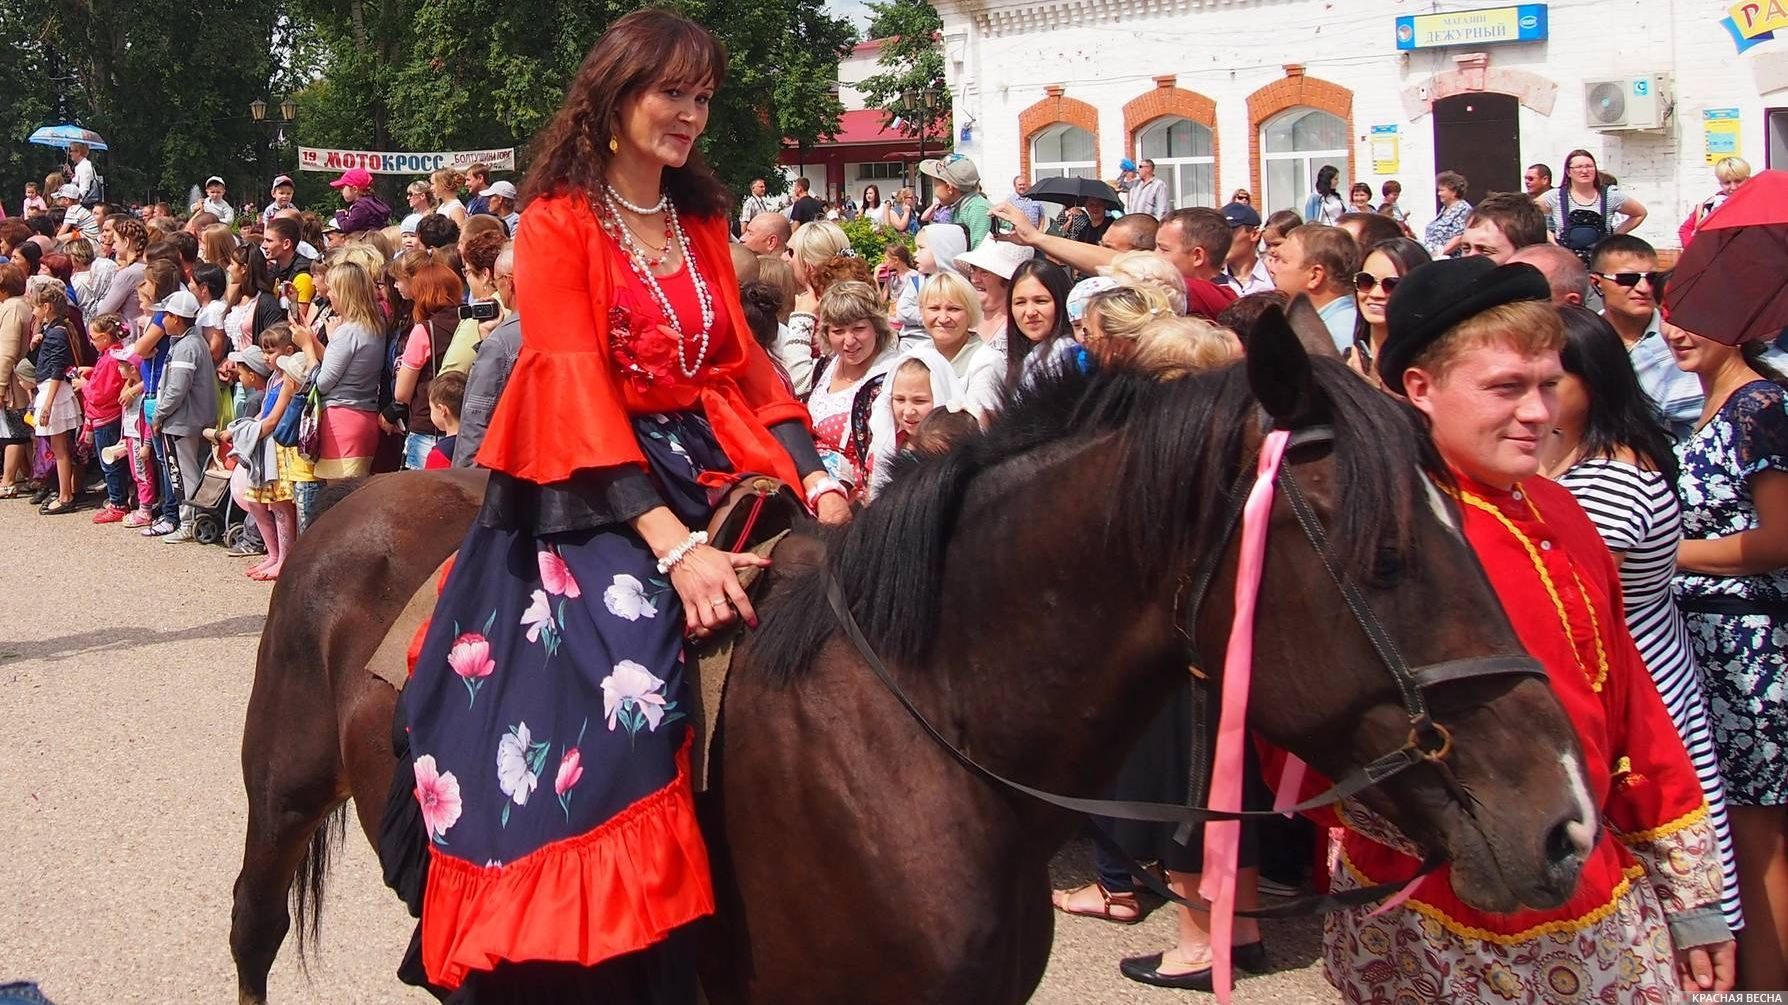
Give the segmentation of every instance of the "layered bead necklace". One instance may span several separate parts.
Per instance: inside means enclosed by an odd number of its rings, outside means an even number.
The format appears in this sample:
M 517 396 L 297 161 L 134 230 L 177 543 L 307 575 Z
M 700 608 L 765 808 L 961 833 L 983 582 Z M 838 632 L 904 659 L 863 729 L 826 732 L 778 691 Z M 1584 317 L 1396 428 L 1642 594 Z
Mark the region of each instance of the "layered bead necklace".
M 630 266 L 651 294 L 678 339 L 678 367 L 685 378 L 694 379 L 709 353 L 711 333 L 715 322 L 715 311 L 711 294 L 701 274 L 675 207 L 667 195 L 662 195 L 654 206 L 640 206 L 627 201 L 612 185 L 604 184 L 603 200 L 606 213 L 598 214 L 600 222 L 611 238 L 616 240 L 626 252 Z M 690 339 L 654 271 L 668 259 L 673 245 L 680 251 L 684 268 L 688 271 L 700 309 L 701 327 L 695 338 L 696 350 L 692 362 L 686 350 Z M 623 208 L 641 216 L 666 215 L 665 249 L 654 258 L 649 249 L 637 238 L 621 214 Z

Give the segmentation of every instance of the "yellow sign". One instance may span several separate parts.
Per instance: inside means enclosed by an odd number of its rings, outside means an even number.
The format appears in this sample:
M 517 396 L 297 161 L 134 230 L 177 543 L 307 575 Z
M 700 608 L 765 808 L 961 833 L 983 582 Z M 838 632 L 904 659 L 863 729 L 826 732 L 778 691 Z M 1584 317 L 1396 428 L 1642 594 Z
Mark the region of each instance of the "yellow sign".
M 1706 161 L 1710 166 L 1727 157 L 1736 157 L 1740 155 L 1740 110 L 1736 108 L 1710 108 L 1703 111 L 1705 153 Z
M 1740 36 L 1747 39 L 1772 32 L 1788 30 L 1788 0 L 1743 0 L 1729 7 L 1730 17 Z
M 1370 146 L 1373 163 L 1373 172 L 1377 175 L 1394 175 L 1400 171 L 1400 146 L 1397 125 L 1373 125 L 1370 134 Z

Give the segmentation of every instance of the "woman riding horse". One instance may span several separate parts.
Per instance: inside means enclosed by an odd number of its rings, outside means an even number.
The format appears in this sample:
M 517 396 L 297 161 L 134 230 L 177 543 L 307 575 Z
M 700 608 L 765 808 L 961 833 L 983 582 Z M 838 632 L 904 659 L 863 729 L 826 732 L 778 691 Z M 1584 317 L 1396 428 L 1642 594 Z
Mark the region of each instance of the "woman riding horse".
M 462 1002 L 542 1000 L 694 1001 L 695 971 L 685 927 L 714 910 L 706 849 L 696 823 L 688 774 L 683 638 L 756 618 L 735 570 L 768 561 L 709 547 L 703 529 L 720 490 L 747 471 L 802 485 L 824 521 L 849 518 L 841 487 L 823 474 L 804 415 L 745 326 L 725 241 L 729 197 L 693 150 L 727 66 L 724 47 L 697 24 L 653 9 L 620 19 L 589 53 L 540 149 L 515 250 L 519 307 L 529 320 L 519 357 L 478 459 L 492 473 L 481 514 L 461 545 L 400 706 L 412 771 L 399 771 L 381 845 L 387 872 L 422 922 L 403 975 Z

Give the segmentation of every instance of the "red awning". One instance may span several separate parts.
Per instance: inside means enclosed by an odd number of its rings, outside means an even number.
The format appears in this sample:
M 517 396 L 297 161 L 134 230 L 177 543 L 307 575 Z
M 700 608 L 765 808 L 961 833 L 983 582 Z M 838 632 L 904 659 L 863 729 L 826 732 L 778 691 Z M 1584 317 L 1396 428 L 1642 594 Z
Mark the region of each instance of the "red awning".
M 831 141 L 822 141 L 809 149 L 825 149 L 837 146 L 857 146 L 881 144 L 892 144 L 917 147 L 917 138 L 903 135 L 884 111 L 877 109 L 846 110 L 841 116 L 835 136 Z M 948 125 L 945 121 L 936 122 L 927 143 L 939 146 L 947 135 Z M 785 147 L 794 145 L 789 141 L 784 140 Z

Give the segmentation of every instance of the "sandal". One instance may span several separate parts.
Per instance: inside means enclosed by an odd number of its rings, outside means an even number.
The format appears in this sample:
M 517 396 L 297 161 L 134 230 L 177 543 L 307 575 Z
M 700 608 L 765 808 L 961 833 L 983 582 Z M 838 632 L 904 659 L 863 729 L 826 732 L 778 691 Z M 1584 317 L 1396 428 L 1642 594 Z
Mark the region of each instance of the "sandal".
M 62 515 L 77 511 L 80 507 L 77 502 L 73 501 L 64 502 L 58 498 L 52 500 L 39 510 L 41 515 Z
M 1056 910 L 1068 915 L 1092 918 L 1125 925 L 1133 925 L 1142 921 L 1144 917 L 1138 898 L 1133 891 L 1111 891 L 1096 882 L 1070 890 L 1057 890 L 1052 892 L 1052 903 Z M 1067 905 L 1077 895 L 1089 889 L 1097 889 L 1103 904 L 1097 909 L 1072 908 Z M 1114 908 L 1124 909 L 1128 914 L 1114 913 Z
M 13 499 L 20 498 L 25 493 L 17 483 L 0 486 L 0 500 Z

